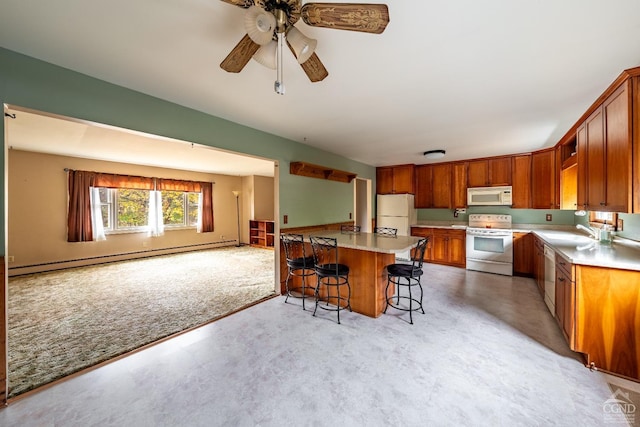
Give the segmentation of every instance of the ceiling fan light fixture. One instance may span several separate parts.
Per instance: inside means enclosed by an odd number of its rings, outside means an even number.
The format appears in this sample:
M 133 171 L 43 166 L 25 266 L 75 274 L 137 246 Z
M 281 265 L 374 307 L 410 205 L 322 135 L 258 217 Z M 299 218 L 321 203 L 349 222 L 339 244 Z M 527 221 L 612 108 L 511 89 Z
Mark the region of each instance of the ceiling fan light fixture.
M 428 159 L 440 159 L 444 157 L 446 152 L 445 150 L 441 149 L 435 149 L 437 150 L 432 150 L 426 151 L 422 154 Z
M 273 40 L 269 43 L 261 46 L 254 55 L 253 59 L 260 64 L 268 68 L 275 70 L 276 68 L 277 42 Z
M 245 29 L 252 41 L 259 45 L 264 45 L 272 41 L 273 33 L 276 27 L 276 19 L 273 14 L 264 10 L 259 7 L 254 5 L 247 9 L 245 16 L 244 23 Z
M 287 33 L 287 40 L 294 52 L 299 64 L 306 62 L 314 53 L 317 45 L 317 40 L 309 38 L 303 34 L 296 27 L 290 27 Z

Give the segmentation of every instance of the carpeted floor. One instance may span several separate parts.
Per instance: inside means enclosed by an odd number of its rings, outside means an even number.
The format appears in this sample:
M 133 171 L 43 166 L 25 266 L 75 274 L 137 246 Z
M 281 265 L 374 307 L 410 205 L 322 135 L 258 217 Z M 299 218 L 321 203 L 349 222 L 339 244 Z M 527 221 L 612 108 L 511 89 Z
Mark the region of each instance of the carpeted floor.
M 244 246 L 215 249 L 86 267 L 10 278 L 8 296 L 8 332 L 9 398 L 52 381 L 135 349 L 164 337 L 207 322 L 274 293 L 274 251 Z

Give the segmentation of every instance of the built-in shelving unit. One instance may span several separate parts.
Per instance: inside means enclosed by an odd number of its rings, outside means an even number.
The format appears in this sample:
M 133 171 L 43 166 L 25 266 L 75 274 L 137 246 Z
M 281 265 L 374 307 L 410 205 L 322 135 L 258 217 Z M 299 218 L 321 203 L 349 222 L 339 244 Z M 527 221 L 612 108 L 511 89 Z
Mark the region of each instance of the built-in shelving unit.
M 274 248 L 274 221 L 266 220 L 249 220 L 250 242 L 251 246 L 262 247 L 267 247 Z
M 292 162 L 290 165 L 290 172 L 292 175 L 296 175 L 330 180 L 347 183 L 351 182 L 357 175 L 357 174 L 317 165 L 304 162 Z

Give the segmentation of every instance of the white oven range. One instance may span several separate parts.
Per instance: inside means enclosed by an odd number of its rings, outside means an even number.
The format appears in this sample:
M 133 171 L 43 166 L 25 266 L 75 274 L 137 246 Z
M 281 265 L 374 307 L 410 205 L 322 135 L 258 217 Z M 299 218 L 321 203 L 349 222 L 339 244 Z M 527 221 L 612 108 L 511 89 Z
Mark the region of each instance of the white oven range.
M 466 269 L 511 276 L 513 275 L 513 233 L 511 229 L 512 222 L 511 215 L 495 214 L 470 214 L 466 235 Z

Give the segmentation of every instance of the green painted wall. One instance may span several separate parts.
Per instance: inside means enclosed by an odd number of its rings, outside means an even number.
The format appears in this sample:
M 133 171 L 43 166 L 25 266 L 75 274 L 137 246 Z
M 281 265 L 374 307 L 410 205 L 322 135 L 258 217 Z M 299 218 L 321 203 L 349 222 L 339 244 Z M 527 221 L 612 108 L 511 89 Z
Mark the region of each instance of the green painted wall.
M 290 175 L 289 166 L 290 161 L 306 161 L 356 173 L 360 177 L 375 180 L 375 168 L 328 152 L 241 125 L 113 84 L 4 49 L 0 48 L 0 101 L 5 104 L 57 114 L 168 137 L 266 158 L 278 161 L 280 168 L 279 194 L 280 222 L 286 213 L 289 217 L 288 227 L 349 221 L 349 213 L 353 211 L 353 185 Z M 2 175 L 2 195 L 4 200 L 6 192 L 5 171 Z M 0 222 L 6 224 L 6 205 L 1 213 Z M 6 226 L 0 232 L 0 239 L 5 242 Z M 5 146 L 4 123 L 3 122 L 0 135 Z M 5 155 L 2 151 L 3 168 Z

